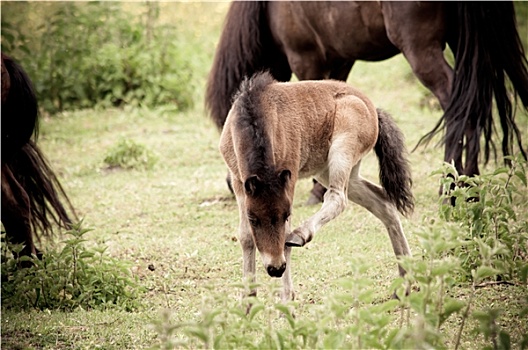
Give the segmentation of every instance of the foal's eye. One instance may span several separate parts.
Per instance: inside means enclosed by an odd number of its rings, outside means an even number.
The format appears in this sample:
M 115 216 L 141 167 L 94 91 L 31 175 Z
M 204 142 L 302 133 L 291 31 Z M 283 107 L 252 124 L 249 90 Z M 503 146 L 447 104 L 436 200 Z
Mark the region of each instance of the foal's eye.
M 255 216 L 248 214 L 248 219 L 249 223 L 253 226 L 259 226 L 260 222 Z
M 289 211 L 285 213 L 284 212 L 283 220 L 286 221 L 288 220 L 291 214 Z

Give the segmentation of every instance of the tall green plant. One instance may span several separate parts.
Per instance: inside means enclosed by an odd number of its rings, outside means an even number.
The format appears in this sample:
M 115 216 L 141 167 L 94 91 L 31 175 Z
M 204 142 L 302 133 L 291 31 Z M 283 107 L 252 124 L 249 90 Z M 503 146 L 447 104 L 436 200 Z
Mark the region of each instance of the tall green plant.
M 455 249 L 455 254 L 463 259 L 462 266 L 468 279 L 475 280 L 471 272 L 477 270 L 482 266 L 487 266 L 491 269 L 485 272 L 481 270 L 479 277 L 485 274 L 487 279 L 518 280 L 526 284 L 528 273 L 528 226 L 526 205 L 528 198 L 526 168 L 526 161 L 519 157 L 506 157 L 511 163 L 511 167 L 502 167 L 487 175 L 468 177 L 457 173 L 453 166 L 449 165 L 437 173 L 444 173 L 443 182 L 445 198 L 440 210 L 441 217 L 457 227 L 459 238 L 463 240 L 464 244 Z M 456 206 L 450 205 L 448 200 L 455 197 Z M 454 185 L 453 189 L 449 190 Z

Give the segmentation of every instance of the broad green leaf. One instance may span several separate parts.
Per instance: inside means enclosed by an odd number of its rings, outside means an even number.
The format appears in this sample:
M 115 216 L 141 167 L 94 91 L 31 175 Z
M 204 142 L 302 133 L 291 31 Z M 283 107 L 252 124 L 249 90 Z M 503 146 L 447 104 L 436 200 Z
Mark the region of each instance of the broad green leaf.
M 477 268 L 475 275 L 475 279 L 476 281 L 480 281 L 487 278 L 495 276 L 501 273 L 500 272 L 500 271 L 489 266 L 481 266 Z

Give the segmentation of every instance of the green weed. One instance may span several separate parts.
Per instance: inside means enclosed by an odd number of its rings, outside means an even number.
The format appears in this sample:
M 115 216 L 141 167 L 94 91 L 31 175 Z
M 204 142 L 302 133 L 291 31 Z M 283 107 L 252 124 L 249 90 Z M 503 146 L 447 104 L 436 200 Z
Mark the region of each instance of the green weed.
M 104 162 L 109 168 L 136 169 L 146 169 L 144 170 L 152 169 L 158 160 L 157 156 L 143 145 L 135 142 L 129 139 L 121 139 L 118 143 L 107 152 Z
M 441 206 L 440 215 L 457 235 L 461 243 L 455 250 L 454 254 L 462 258 L 462 266 L 466 278 L 473 281 L 477 279 L 481 282 L 492 280 L 505 281 L 518 281 L 526 285 L 528 272 L 527 260 L 528 256 L 528 222 L 525 217 L 524 206 L 528 200 L 526 167 L 526 161 L 519 157 L 506 157 L 511 163 L 511 167 L 500 167 L 490 174 L 472 177 L 462 176 L 457 173 L 453 166 L 447 164 L 440 172 L 445 175 L 442 182 L 445 194 L 444 202 Z M 450 197 L 454 197 L 456 201 L 456 206 L 448 204 Z M 453 184 L 457 185 L 449 191 Z
M 1 287 L 2 295 L 2 307 L 9 309 L 58 309 L 68 311 L 78 308 L 103 310 L 108 309 L 117 309 L 129 311 L 137 309 L 139 305 L 138 299 L 142 289 L 132 276 L 127 263 L 108 256 L 105 252 L 107 247 L 103 246 L 88 248 L 84 245 L 86 233 L 91 230 L 83 229 L 79 223 L 65 233 L 65 238 L 60 244 L 64 246 L 59 250 L 50 250 L 45 252 L 40 259 L 36 257 L 15 257 L 22 247 L 6 244 L 2 244 L 2 283 Z M 31 263 L 31 267 L 23 268 L 18 267 L 23 260 Z

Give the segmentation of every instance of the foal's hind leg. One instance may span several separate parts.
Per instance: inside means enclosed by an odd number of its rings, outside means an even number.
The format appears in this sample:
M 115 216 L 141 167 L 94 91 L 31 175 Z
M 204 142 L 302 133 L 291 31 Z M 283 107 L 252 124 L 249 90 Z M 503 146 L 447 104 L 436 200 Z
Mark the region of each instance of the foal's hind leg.
M 362 178 L 359 174 L 359 164 L 357 164 L 352 171 L 348 191 L 348 198 L 352 201 L 364 207 L 381 220 L 387 229 L 395 255 L 398 257 L 404 255 L 411 256 L 410 249 L 402 227 L 397 208 L 389 201 L 382 187 Z M 399 272 L 400 276 L 404 276 L 406 272 L 399 264 Z

